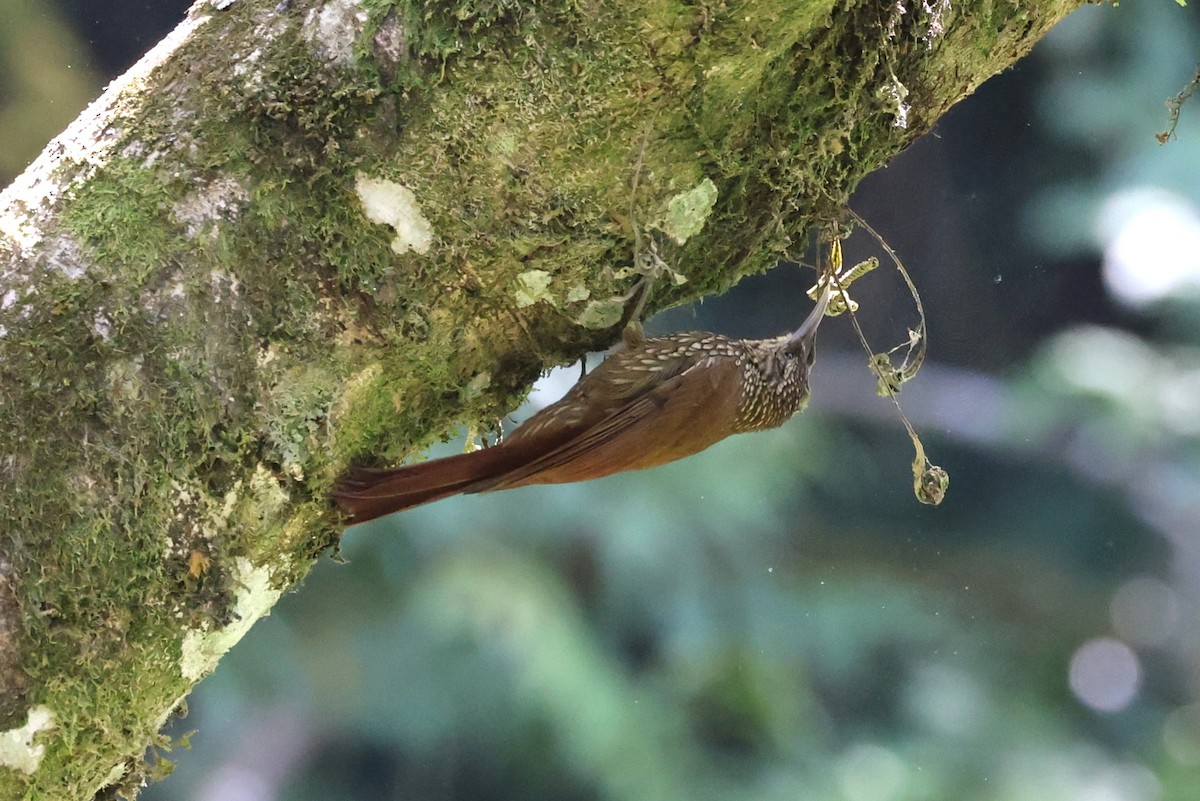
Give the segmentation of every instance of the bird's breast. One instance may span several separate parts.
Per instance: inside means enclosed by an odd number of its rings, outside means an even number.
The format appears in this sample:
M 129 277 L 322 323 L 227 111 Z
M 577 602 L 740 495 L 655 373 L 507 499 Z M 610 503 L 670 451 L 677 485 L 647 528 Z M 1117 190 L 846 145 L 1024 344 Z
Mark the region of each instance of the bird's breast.
M 806 383 L 791 377 L 785 379 L 774 376 L 752 366 L 744 372 L 741 396 L 735 428 L 740 432 L 764 430 L 778 427 L 802 410 L 807 403 L 809 394 Z

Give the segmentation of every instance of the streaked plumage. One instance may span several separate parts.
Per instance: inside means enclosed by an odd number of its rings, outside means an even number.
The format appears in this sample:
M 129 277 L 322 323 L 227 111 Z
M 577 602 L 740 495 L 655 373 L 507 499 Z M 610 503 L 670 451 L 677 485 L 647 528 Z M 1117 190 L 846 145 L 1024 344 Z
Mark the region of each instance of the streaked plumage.
M 535 414 L 499 445 L 470 453 L 393 469 L 356 471 L 340 482 L 333 496 L 353 524 L 456 494 L 493 491 L 529 485 L 573 482 L 656 466 L 699 452 L 732 434 L 777 427 L 804 408 L 809 396 L 808 375 L 814 353 L 814 336 L 829 299 L 828 287 L 797 332 L 766 340 L 737 340 L 706 332 L 688 332 L 647 339 L 635 346 L 618 349 L 558 401 Z

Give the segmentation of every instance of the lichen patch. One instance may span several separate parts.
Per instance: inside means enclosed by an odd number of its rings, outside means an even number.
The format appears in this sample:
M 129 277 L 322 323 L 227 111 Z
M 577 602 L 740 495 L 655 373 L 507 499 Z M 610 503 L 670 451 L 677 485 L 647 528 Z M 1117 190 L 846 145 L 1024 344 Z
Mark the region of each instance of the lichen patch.
M 235 179 L 223 177 L 212 181 L 188 195 L 173 206 L 173 214 L 185 227 L 188 237 L 193 238 L 206 230 L 212 237 L 216 235 L 215 224 L 223 220 L 231 220 L 236 219 L 249 197 L 247 190 Z
M 543 270 L 534 269 L 524 272 L 517 276 L 514 298 L 517 308 L 525 308 L 543 300 L 555 305 L 555 301 L 549 290 L 552 278 L 551 274 Z
M 190 630 L 185 636 L 181 650 L 181 673 L 185 679 L 195 682 L 213 670 L 223 654 L 244 636 L 258 619 L 267 615 L 280 596 L 282 591 L 272 585 L 270 570 L 265 566 L 256 566 L 244 557 L 239 557 L 234 561 L 233 581 L 237 588 L 234 606 L 234 621 L 220 629 L 212 629 L 206 626 Z
M 249 487 L 254 498 L 256 507 L 267 517 L 273 517 L 282 513 L 291 499 L 289 494 L 283 487 L 272 471 L 261 463 L 255 466 L 255 471 L 251 477 Z M 303 480 L 304 476 L 302 464 L 298 460 L 285 464 L 285 469 L 299 481 Z
M 716 185 L 711 179 L 705 178 L 693 188 L 675 195 L 669 200 L 666 214 L 660 225 L 661 230 L 673 239 L 676 243 L 681 245 L 701 230 L 712 211 L 718 194 Z
M 5 213 L 0 215 L 0 236 L 11 241 L 14 249 L 25 250 L 33 250 L 41 240 L 40 229 L 30 221 L 28 217 L 23 215 Z M 0 195 L 0 204 L 4 196 Z
M 54 728 L 54 714 L 47 706 L 41 705 L 29 709 L 26 723 L 22 726 L 0 733 L 0 766 L 19 770 L 26 774 L 33 774 L 38 769 L 45 752 L 45 745 L 33 742 L 37 734 Z
M 57 232 L 50 235 L 42 245 L 42 257 L 47 267 L 56 271 L 69 280 L 77 280 L 86 274 L 90 260 L 78 243 L 73 237 L 61 232 Z
M 312 44 L 317 55 L 331 61 L 348 64 L 354 60 L 354 45 L 364 30 L 369 15 L 358 0 L 331 0 L 319 8 L 310 10 L 305 20 L 302 31 L 305 38 Z
M 112 326 L 111 321 L 105 313 L 101 312 L 97 312 L 93 319 L 91 329 L 92 335 L 105 342 L 109 342 Z
M 908 90 L 893 74 L 889 82 L 880 87 L 877 94 L 887 107 L 889 107 L 893 115 L 893 126 L 902 129 L 907 129 L 910 106 L 905 102 L 908 95 Z
M 397 255 L 411 251 L 423 255 L 429 251 L 432 241 L 432 227 L 423 214 L 413 192 L 407 187 L 389 180 L 372 178 L 360 173 L 356 177 L 355 189 L 361 201 L 367 218 L 375 223 L 390 225 L 396 233 L 390 247 Z

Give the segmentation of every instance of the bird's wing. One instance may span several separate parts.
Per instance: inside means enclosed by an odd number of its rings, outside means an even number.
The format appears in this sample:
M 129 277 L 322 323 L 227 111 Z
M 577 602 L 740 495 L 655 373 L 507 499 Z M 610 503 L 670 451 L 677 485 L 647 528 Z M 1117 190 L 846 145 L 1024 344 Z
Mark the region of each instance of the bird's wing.
M 702 359 L 681 346 L 711 335 L 699 333 L 687 333 L 648 340 L 641 348 L 617 350 L 573 387 L 563 398 L 534 415 L 508 436 L 508 440 L 523 441 L 541 438 L 551 434 L 555 442 L 545 442 L 547 448 L 569 440 L 624 408 L 658 385 L 665 385 L 693 367 Z
M 703 450 L 732 432 L 732 416 L 736 413 L 739 369 L 733 359 L 713 357 L 692 362 L 689 368 L 629 400 L 595 423 L 583 427 L 566 441 L 500 476 L 482 481 L 465 488 L 466 493 L 496 490 L 538 483 L 562 483 L 599 477 L 626 470 L 656 466 Z

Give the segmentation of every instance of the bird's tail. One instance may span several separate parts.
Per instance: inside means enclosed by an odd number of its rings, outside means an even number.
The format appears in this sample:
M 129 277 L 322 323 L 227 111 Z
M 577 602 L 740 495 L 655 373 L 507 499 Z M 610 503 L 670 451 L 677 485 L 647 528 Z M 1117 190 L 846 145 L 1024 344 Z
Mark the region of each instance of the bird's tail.
M 386 469 L 356 469 L 340 480 L 331 495 L 346 515 L 350 524 L 362 523 L 389 514 L 471 490 L 471 486 L 499 475 L 512 468 L 514 454 L 502 444 L 472 452 L 412 465 Z

